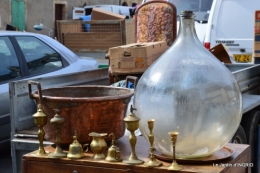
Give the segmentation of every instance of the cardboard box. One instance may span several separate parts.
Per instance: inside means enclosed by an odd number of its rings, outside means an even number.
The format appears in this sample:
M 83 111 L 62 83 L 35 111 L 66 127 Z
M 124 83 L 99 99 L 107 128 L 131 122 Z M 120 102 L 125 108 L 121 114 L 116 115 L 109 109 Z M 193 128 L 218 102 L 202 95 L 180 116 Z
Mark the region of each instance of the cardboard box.
M 166 42 L 165 41 L 161 41 L 159 42 L 140 43 L 136 43 L 115 47 L 113 47 L 109 49 L 110 64 L 111 72 L 113 75 L 118 74 L 138 74 L 142 73 L 150 66 L 166 51 L 168 47 Z
M 124 20 L 125 18 L 125 16 L 123 15 L 118 14 L 110 12 L 109 11 L 103 10 L 99 8 L 93 8 L 92 11 L 91 16 L 91 20 Z
M 229 51 L 223 44 L 219 44 L 209 50 L 217 59 L 220 59 L 218 60 L 224 63 L 232 63 L 231 59 L 229 58 L 232 57 L 229 53 Z

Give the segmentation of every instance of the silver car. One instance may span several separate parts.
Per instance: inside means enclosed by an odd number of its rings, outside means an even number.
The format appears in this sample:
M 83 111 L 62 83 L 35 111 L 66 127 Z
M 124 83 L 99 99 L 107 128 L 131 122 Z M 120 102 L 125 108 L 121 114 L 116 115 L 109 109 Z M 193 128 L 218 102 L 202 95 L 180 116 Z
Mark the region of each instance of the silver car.
M 26 32 L 8 31 L 0 31 L 0 133 L 0 147 L 10 143 L 10 109 L 9 86 L 9 82 L 17 80 L 50 76 L 71 73 L 90 70 L 98 68 L 98 63 L 94 58 L 83 59 L 81 58 L 64 46 L 57 41 L 47 36 L 39 34 Z

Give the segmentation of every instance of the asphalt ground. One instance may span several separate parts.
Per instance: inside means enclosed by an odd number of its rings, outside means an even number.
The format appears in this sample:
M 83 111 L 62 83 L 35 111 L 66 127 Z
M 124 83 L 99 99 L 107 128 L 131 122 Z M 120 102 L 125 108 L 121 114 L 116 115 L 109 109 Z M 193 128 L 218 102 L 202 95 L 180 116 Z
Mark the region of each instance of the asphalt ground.
M 2 150 L 1 148 L 0 157 L 0 173 L 12 173 L 12 164 L 11 149 L 10 147 L 7 147 Z

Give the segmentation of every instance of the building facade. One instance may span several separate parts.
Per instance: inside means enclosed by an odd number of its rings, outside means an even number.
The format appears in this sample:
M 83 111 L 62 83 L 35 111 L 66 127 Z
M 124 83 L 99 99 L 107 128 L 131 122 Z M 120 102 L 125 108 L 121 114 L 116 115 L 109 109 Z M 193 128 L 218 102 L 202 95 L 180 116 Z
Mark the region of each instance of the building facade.
M 109 4 L 119 5 L 121 1 L 117 0 L 1 0 L 0 3 L 1 10 L 0 11 L 0 30 L 6 30 L 6 27 L 9 25 L 16 27 L 18 30 L 23 31 L 32 32 L 36 32 L 33 27 L 34 25 L 42 23 L 45 26 L 55 31 L 55 26 L 56 20 L 63 20 L 72 18 L 72 7 L 82 7 L 86 5 Z M 43 34 L 48 34 L 48 31 L 43 30 L 39 32 Z

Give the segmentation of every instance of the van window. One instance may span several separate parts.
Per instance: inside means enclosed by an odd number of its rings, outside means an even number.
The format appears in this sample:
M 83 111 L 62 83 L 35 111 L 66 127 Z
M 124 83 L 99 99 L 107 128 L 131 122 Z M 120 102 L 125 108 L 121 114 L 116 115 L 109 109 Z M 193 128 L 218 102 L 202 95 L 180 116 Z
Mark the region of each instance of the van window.
M 253 37 L 253 32 L 243 32 L 245 31 L 243 28 L 254 26 L 253 19 L 248 19 L 248 16 L 252 16 L 252 9 L 248 8 L 244 8 L 249 5 L 247 5 L 248 1 L 240 0 L 239 3 L 235 1 L 234 1 L 224 0 L 226 1 L 222 1 L 221 6 L 219 9 L 218 17 L 217 21 L 219 21 L 217 25 L 216 34 L 217 38 L 234 38 L 238 39 L 239 38 L 248 39 L 252 39 Z M 230 7 L 232 7 L 232 9 L 233 13 L 230 12 Z M 230 21 L 235 21 L 237 22 L 232 22 L 232 26 Z

